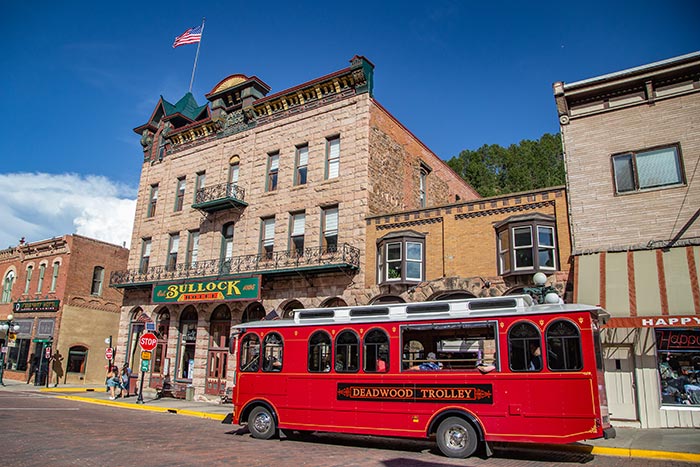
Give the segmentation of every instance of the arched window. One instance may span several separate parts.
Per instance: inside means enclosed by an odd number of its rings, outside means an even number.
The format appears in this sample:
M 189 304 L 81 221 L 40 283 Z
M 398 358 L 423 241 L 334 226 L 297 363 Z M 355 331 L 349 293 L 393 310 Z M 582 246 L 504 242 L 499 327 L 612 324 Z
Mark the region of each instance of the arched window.
M 283 341 L 280 334 L 273 332 L 266 335 L 263 342 L 263 371 L 268 372 L 278 372 L 282 370 L 283 356 Z
M 282 319 L 293 319 L 295 310 L 304 308 L 303 304 L 297 300 L 292 300 L 284 305 L 282 309 Z
M 547 328 L 545 333 L 547 346 L 547 364 L 549 369 L 553 371 L 574 371 L 583 369 L 582 359 L 581 340 L 578 327 L 568 320 L 558 320 L 551 323 Z
M 508 333 L 509 357 L 510 369 L 513 371 L 540 371 L 542 368 L 541 345 L 541 338 L 540 333 L 536 326 L 529 322 L 520 322 L 511 327 Z
M 157 331 L 158 343 L 152 359 L 153 361 L 152 373 L 158 375 L 162 375 L 164 369 L 165 369 L 163 364 L 167 354 L 167 347 L 170 324 L 170 314 L 167 307 L 159 312 L 157 319 Z
M 41 293 L 43 287 L 43 283 L 46 270 L 46 263 L 41 263 L 39 269 L 39 274 L 37 286 L 37 293 Z
M 180 348 L 178 349 L 179 353 L 178 366 L 176 376 L 178 379 L 191 380 L 193 376 L 197 331 L 197 324 L 198 316 L 194 307 L 190 306 L 184 310 L 180 320 L 179 335 Z
M 247 322 L 261 320 L 266 314 L 264 307 L 258 301 L 249 305 L 244 311 L 241 319 L 241 323 L 245 323 Z
M 359 368 L 359 339 L 356 333 L 350 330 L 346 330 L 339 333 L 335 340 L 335 362 L 334 367 L 336 372 L 356 372 Z
M 88 356 L 88 349 L 83 346 L 73 346 L 69 348 L 68 358 L 66 364 L 66 372 L 69 373 L 85 374 L 87 358 Z
M 330 372 L 331 352 L 331 339 L 327 332 L 323 331 L 317 331 L 309 337 L 308 362 L 308 372 Z
M 57 280 L 59 271 L 60 263 L 59 261 L 54 261 L 52 271 L 52 276 L 51 281 L 50 288 L 49 292 L 55 292 L 56 288 Z
M 347 304 L 342 298 L 338 297 L 332 297 L 323 301 L 320 305 L 320 307 L 325 308 L 345 307 Z
M 240 347 L 240 370 L 246 372 L 254 372 L 258 371 L 259 365 L 260 341 L 258 336 L 253 331 L 243 336 Z
M 368 332 L 364 338 L 364 371 L 369 372 L 387 372 L 389 364 L 389 340 L 387 335 L 382 329 L 375 329 Z
M 210 348 L 228 348 L 231 328 L 231 313 L 226 305 L 219 305 L 212 314 L 210 322 Z
M 14 283 L 15 275 L 13 270 L 7 272 L 3 281 L 2 295 L 1 299 L 2 303 L 9 303 L 11 300 L 11 295 L 13 283 Z

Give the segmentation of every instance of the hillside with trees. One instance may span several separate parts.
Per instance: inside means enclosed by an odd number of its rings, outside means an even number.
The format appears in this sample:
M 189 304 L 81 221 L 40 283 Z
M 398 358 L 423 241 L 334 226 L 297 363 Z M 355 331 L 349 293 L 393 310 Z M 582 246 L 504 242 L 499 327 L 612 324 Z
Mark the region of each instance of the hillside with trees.
M 560 135 L 544 134 L 538 141 L 524 140 L 517 144 L 512 144 L 506 148 L 499 145 L 485 145 L 475 150 L 462 150 L 459 155 L 448 160 L 447 164 L 464 179 L 483 197 L 532 190 L 565 184 L 565 173 Z

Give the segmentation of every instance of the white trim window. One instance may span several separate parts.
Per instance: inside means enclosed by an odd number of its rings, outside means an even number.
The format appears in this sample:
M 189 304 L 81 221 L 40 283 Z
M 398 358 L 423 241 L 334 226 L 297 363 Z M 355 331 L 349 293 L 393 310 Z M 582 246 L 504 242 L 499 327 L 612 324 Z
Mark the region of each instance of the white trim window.
M 261 220 L 261 252 L 263 255 L 264 259 L 271 259 L 274 251 L 274 241 L 275 221 L 275 217 L 267 218 Z
M 309 148 L 307 143 L 296 148 L 296 165 L 294 181 L 295 186 L 301 185 L 305 185 L 307 182 L 308 168 L 308 164 Z
M 414 283 L 421 282 L 425 275 L 425 246 L 424 235 L 414 231 L 402 231 L 389 234 L 378 240 L 377 271 L 378 283 Z
M 325 171 L 326 179 L 331 179 L 339 177 L 340 141 L 340 135 L 326 139 L 326 169 Z
M 333 252 L 337 251 L 338 245 L 338 206 L 330 207 L 322 209 L 322 233 L 323 231 L 322 246 L 326 252 Z
M 514 216 L 496 224 L 497 255 L 499 274 L 503 276 L 525 274 L 531 274 L 539 271 L 554 272 L 558 270 L 558 251 L 556 237 L 555 217 L 538 213 L 532 215 Z
M 37 294 L 41 293 L 43 286 L 47 263 L 41 263 L 39 269 L 39 274 L 37 288 Z
M 612 163 L 616 193 L 620 194 L 680 185 L 685 184 L 679 145 L 670 146 L 620 154 L 612 155 Z
M 9 303 L 11 300 L 11 296 L 12 288 L 14 283 L 15 275 L 14 271 L 11 270 L 7 272 L 3 281 L 2 291 L 2 295 L 0 303 Z
M 200 230 L 192 230 L 194 231 L 189 231 L 188 238 L 187 250 L 186 255 L 186 263 L 188 268 L 191 267 L 196 266 L 198 259 L 198 254 L 199 240 Z
M 150 218 L 155 216 L 157 204 L 158 197 L 159 185 L 157 184 L 153 184 L 150 189 L 149 202 L 147 216 Z
M 176 195 L 174 210 L 176 212 L 183 210 L 186 185 L 186 178 L 184 177 L 177 178 Z
M 139 271 L 140 273 L 144 273 L 148 272 L 149 265 L 151 252 L 151 242 L 152 244 L 151 238 L 143 238 L 142 241 L 142 250 Z
M 53 264 L 52 276 L 50 288 L 49 292 L 55 292 L 56 288 L 58 275 L 60 266 L 60 262 L 56 260 Z
M 101 296 L 103 287 L 104 275 L 104 267 L 99 266 L 95 266 L 93 272 L 91 292 L 91 295 L 97 296 Z
M 172 271 L 176 270 L 179 245 L 179 233 L 174 234 L 170 234 L 168 256 L 166 266 L 166 271 Z
M 25 283 L 24 294 L 28 294 L 29 293 L 30 285 L 33 273 L 33 265 L 28 265 L 26 271 L 26 278 Z
M 304 246 L 305 224 L 305 212 L 291 214 L 290 225 L 290 252 L 293 257 L 300 257 L 304 255 Z
M 277 191 L 278 182 L 279 168 L 279 152 L 278 152 L 268 154 L 267 169 L 266 187 L 265 188 L 267 192 Z

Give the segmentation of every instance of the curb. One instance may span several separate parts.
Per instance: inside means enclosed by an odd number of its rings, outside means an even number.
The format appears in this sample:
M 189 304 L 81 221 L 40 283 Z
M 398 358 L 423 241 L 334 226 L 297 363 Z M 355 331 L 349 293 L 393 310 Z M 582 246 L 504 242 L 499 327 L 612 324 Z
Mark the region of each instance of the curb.
M 72 400 L 94 404 L 124 408 L 135 410 L 139 410 L 163 413 L 170 413 L 196 417 L 205 419 L 209 419 L 219 421 L 223 421 L 227 415 L 223 414 L 214 414 L 190 410 L 164 407 L 156 407 L 144 405 L 138 405 L 134 403 L 120 402 L 97 399 L 79 396 L 57 396 L 57 398 Z
M 39 392 L 59 393 L 66 392 L 97 392 L 101 390 L 104 391 L 104 387 L 101 388 L 97 387 L 62 387 L 58 388 L 43 388 L 39 389 Z
M 700 463 L 700 454 L 684 452 L 662 451 L 629 448 L 611 447 L 595 446 L 580 444 L 561 445 L 557 444 L 528 445 L 528 449 L 538 450 L 543 449 L 565 451 L 604 456 L 617 457 L 621 457 L 633 459 L 644 459 L 667 460 L 691 462 Z

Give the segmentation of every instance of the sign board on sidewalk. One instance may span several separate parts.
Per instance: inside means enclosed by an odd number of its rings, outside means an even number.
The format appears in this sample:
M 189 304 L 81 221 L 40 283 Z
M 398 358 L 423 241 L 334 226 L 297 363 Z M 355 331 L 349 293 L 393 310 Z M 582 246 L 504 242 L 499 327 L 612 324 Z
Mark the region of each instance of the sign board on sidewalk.
M 139 340 L 139 344 L 144 351 L 150 351 L 154 350 L 157 345 L 158 341 L 157 337 L 153 333 L 147 332 L 141 336 Z
M 45 349 L 45 358 L 50 360 L 52 351 L 51 346 L 47 346 Z

